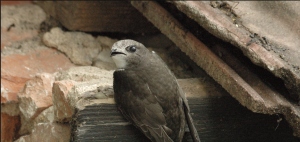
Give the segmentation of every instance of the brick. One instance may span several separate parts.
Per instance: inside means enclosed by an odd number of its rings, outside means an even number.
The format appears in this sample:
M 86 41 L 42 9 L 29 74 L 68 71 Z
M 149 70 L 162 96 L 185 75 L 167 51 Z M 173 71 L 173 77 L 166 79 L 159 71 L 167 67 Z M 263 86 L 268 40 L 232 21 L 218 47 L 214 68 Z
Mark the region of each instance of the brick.
M 90 34 L 85 33 L 81 32 L 65 32 L 58 27 L 54 27 L 48 32 L 43 35 L 43 41 L 46 46 L 55 48 L 64 53 L 65 53 L 74 64 L 84 66 L 91 65 L 96 66 L 103 69 L 110 70 L 117 69 L 113 61 L 110 57 L 111 47 L 113 43 L 117 41 L 116 39 L 112 39 L 108 37 L 103 36 L 99 36 L 95 38 Z
M 4 103 L 9 101 L 13 102 L 17 102 L 18 101 L 17 97 L 17 93 L 23 88 L 24 84 L 24 82 L 18 83 L 20 82 L 15 82 L 4 79 L 1 78 L 1 103 Z
M 20 5 L 1 5 L 1 50 L 2 50 L 9 46 L 14 42 L 32 38 L 38 35 L 39 27 L 40 24 L 46 19 L 46 15 L 43 10 L 39 7 L 35 5 L 31 4 L 22 4 Z M 18 3 L 16 2 L 9 2 L 12 3 Z M 2 4 L 2 0 L 1 3 Z
M 40 141 L 51 142 L 66 142 L 70 141 L 71 133 L 71 128 L 69 124 L 48 123 L 47 123 L 40 123 L 35 126 L 31 133 L 32 134 L 26 135 L 21 137 L 17 140 L 14 142 L 36 142 Z
M 1 6 L 4 5 L 14 5 L 27 4 L 31 3 L 33 1 L 1 1 Z
M 31 119 L 26 119 L 26 117 L 21 113 L 20 113 L 19 117 L 20 115 L 21 126 L 18 132 L 16 132 L 20 135 L 25 135 L 30 133 L 34 127 L 34 121 Z
M 34 126 L 35 122 L 39 122 L 39 120 L 42 120 L 44 116 L 41 115 L 46 111 L 43 111 L 53 105 L 52 98 L 52 85 L 54 81 L 54 75 L 46 73 L 42 74 L 38 75 L 34 78 L 33 79 L 26 82 L 26 84 L 23 89 L 19 94 L 18 96 L 19 102 L 19 107 L 21 114 L 21 125 L 22 123 L 19 133 L 21 135 L 23 135 L 31 132 L 31 131 Z
M 1 88 L 1 104 L 2 103 L 13 101 L 17 102 L 17 94 L 24 85 L 26 81 L 27 81 L 33 77 L 38 73 L 46 72 L 47 73 L 53 73 L 57 71 L 67 69 L 72 66 L 74 66 L 69 60 L 69 59 L 62 54 L 53 49 L 44 49 L 38 50 L 29 54 L 24 55 L 18 54 L 13 54 L 6 56 L 1 56 L 1 86 L 5 91 L 3 92 Z
M 17 133 L 16 133 L 20 127 L 20 117 L 18 116 L 11 116 L 5 113 L 1 113 L 1 142 L 11 142 L 17 137 L 18 137 Z
M 44 72 L 53 73 L 60 70 L 66 69 L 74 65 L 69 61 L 69 59 L 55 50 L 53 49 L 45 48 L 43 49 L 35 50 L 35 52 L 31 52 L 25 55 L 19 54 L 12 54 L 5 56 L 1 56 L 1 102 L 3 111 L 16 114 L 17 112 L 10 110 L 6 109 L 8 105 L 18 105 L 17 93 L 24 87 L 25 82 L 33 78 L 36 74 Z M 33 117 L 38 116 L 39 112 L 48 107 L 47 105 L 42 107 L 36 111 Z M 26 120 L 25 122 L 31 125 L 31 122 L 26 122 L 30 120 Z M 29 111 L 24 114 L 32 113 L 32 111 Z M 29 131 L 25 129 L 24 134 Z M 52 102 L 51 98 L 50 96 L 51 104 Z M 5 131 L 2 129 L 1 127 L 1 131 Z M 50 92 L 52 89 L 50 87 Z
M 53 105 L 54 113 L 54 117 L 55 121 L 63 122 L 70 121 L 73 114 L 74 114 L 74 110 L 72 106 L 69 104 L 67 95 L 75 84 L 75 81 L 69 80 L 65 80 L 61 81 L 58 81 L 54 82 L 52 90 L 53 92 L 53 100 L 54 104 Z
M 54 122 L 54 115 L 53 106 L 50 106 L 50 107 L 41 112 L 35 119 L 34 122 L 35 124 L 42 123 L 47 123 L 51 122 L 50 123 Z
M 40 75 L 38 75 L 33 79 L 27 82 L 24 88 L 18 96 L 19 98 L 19 107 L 21 112 L 25 117 L 27 119 L 33 119 L 38 115 L 45 109 L 51 106 L 52 104 L 52 85 L 54 81 L 54 76 L 51 74 L 44 73 Z
M 53 89 L 54 106 L 58 106 L 59 107 L 54 107 L 55 121 L 64 122 L 69 122 L 72 120 L 75 113 L 76 112 L 85 108 L 85 106 L 93 104 L 105 103 L 109 103 L 113 104 L 114 102 L 113 95 L 113 91 L 112 84 L 108 84 L 104 83 L 100 80 L 92 80 L 84 82 L 78 82 L 67 92 L 69 93 L 63 93 L 63 86 L 58 86 L 60 85 L 62 81 L 56 82 L 55 83 Z
M 50 123 L 54 122 L 54 117 L 53 106 L 50 106 L 50 107 L 42 111 L 36 118 L 32 119 L 28 119 L 22 114 L 20 115 L 21 121 L 21 126 L 19 131 L 19 135 L 23 135 L 31 133 L 32 131 L 38 124 L 43 123 Z
M 108 84 L 112 84 L 113 82 L 113 72 L 115 71 L 109 71 L 95 67 L 91 66 L 80 66 L 76 67 L 73 67 L 63 71 L 59 72 L 56 76 L 56 80 L 73 80 L 79 82 L 84 82 L 92 80 L 102 80 L 102 82 Z
M 74 67 L 69 69 L 65 71 L 62 71 L 56 74 L 56 79 L 59 81 L 54 82 L 53 87 L 53 101 L 55 121 L 62 122 L 69 122 L 74 114 L 75 110 L 82 107 L 84 103 L 86 98 L 107 98 L 107 96 L 112 95 L 112 91 L 113 75 L 113 71 L 109 71 L 89 66 L 83 66 L 81 67 Z
M 102 49 L 99 42 L 95 39 L 92 35 L 81 32 L 65 32 L 60 29 L 61 28 L 55 27 L 50 30 L 50 32 L 45 33 L 43 36 L 43 43 L 49 47 L 53 47 L 66 54 L 74 64 L 79 65 L 92 65 L 94 59 Z
M 112 39 L 108 37 L 104 36 L 98 36 L 96 39 L 100 44 L 102 48 L 101 52 L 95 57 L 93 64 L 93 66 L 95 66 L 101 69 L 111 70 L 115 70 L 116 68 L 115 64 L 110 56 L 111 48 L 113 44 L 114 43 L 118 40 L 114 39 Z
M 34 37 L 38 35 L 38 31 L 37 30 L 33 30 L 25 32 L 14 32 L 14 30 L 8 31 L 7 32 L 8 28 L 5 28 L 1 27 L 1 50 L 11 45 L 13 42 L 20 41 L 33 38 Z
M 7 104 L 2 104 L 1 107 L 1 113 L 5 113 L 11 116 L 18 116 L 20 113 L 19 107 L 18 103 L 5 103 Z

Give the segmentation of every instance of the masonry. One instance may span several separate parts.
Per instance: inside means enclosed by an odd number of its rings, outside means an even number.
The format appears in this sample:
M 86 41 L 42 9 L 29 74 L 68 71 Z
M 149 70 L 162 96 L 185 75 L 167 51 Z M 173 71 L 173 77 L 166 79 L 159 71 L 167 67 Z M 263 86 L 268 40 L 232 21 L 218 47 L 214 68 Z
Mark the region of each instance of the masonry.
M 119 6 L 128 11 L 134 13 L 124 24 L 132 25 L 139 22 L 134 20 L 143 20 L 138 24 L 148 25 L 132 32 L 135 28 L 127 28 L 117 22 L 108 26 L 103 21 L 113 20 L 112 16 L 107 16 L 104 20 L 98 19 L 96 25 L 86 27 L 79 24 L 90 19 L 89 14 L 81 13 L 75 9 L 69 8 L 84 17 L 65 17 L 63 22 L 59 16 L 55 17 L 51 8 L 44 7 L 43 2 L 35 4 L 30 1 L 1 1 L 1 142 L 9 142 L 14 141 L 18 142 L 45 141 L 61 142 L 72 141 L 138 141 L 146 139 L 121 116 L 114 106 L 112 83 L 112 74 L 116 67 L 109 56 L 111 45 L 119 39 L 130 38 L 142 42 L 150 49 L 159 54 L 176 76 L 180 85 L 186 94 L 191 105 L 192 114 L 201 139 L 207 141 L 233 141 L 237 139 L 241 141 L 250 139 L 254 141 L 261 140 L 269 141 L 274 140 L 297 141 L 296 137 L 292 136 L 293 132 L 288 123 L 284 120 L 282 115 L 268 115 L 253 113 L 237 101 L 221 86 L 172 42 L 167 36 L 171 35 L 172 31 L 167 35 L 163 34 L 134 8 L 129 4 L 120 3 Z M 107 7 L 101 3 L 88 3 L 58 2 L 62 5 L 76 7 L 81 6 L 81 10 L 86 10 L 100 6 Z M 219 46 L 210 48 L 223 55 L 222 60 L 237 61 L 224 50 L 218 50 Z M 192 141 L 187 131 L 184 141 Z M 106 10 L 115 9 L 110 2 Z M 76 19 L 78 24 L 67 21 Z M 97 14 L 105 16 L 105 11 Z M 253 74 L 246 72 L 247 77 Z M 192 55 L 196 55 L 199 51 L 195 51 Z M 254 78 L 262 86 L 258 78 Z M 95 24 L 91 20 L 89 24 Z M 47 0 L 47 4 L 52 3 Z M 123 14 L 117 12 L 113 14 Z

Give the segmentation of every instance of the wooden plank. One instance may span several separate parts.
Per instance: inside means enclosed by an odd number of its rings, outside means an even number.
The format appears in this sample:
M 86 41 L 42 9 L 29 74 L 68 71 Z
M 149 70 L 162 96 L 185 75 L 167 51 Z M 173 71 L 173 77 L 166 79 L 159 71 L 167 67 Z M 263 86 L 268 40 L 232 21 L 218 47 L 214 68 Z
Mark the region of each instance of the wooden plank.
M 188 98 L 191 111 L 195 124 L 202 141 L 236 141 L 288 141 L 290 142 L 297 141 L 296 137 L 292 136 L 292 130 L 281 116 L 273 115 L 267 115 L 254 113 L 242 106 L 223 89 L 220 86 L 213 82 L 199 78 L 192 78 L 188 79 L 178 79 L 179 84 L 182 88 Z M 71 123 L 72 127 L 72 141 L 78 142 L 93 141 L 105 142 L 118 141 L 128 142 L 137 141 L 148 141 L 143 134 L 132 125 L 127 122 L 118 111 L 113 100 L 113 96 L 108 96 L 107 98 L 97 99 L 80 98 L 75 107 L 76 112 Z M 192 140 L 187 131 L 183 141 L 188 142 L 192 141 Z M 76 91 L 75 92 L 89 96 L 88 93 Z M 86 87 L 81 85 L 78 89 Z M 71 96 L 84 96 L 74 94 Z
M 246 2 L 242 1 L 238 2 L 220 2 L 220 9 L 210 6 L 214 2 L 204 1 L 174 1 L 173 4 L 182 12 L 192 19 L 193 19 L 200 25 L 215 36 L 233 44 L 238 48 L 255 64 L 264 68 L 274 75 L 282 79 L 290 94 L 288 94 L 298 102 L 300 99 L 300 58 L 298 50 L 299 50 L 299 34 L 295 34 L 300 27 L 298 23 L 300 23 L 294 19 L 299 19 L 300 15 L 281 16 L 287 19 L 283 19 L 277 14 L 270 12 L 273 10 L 284 15 L 285 14 L 297 12 L 299 3 L 289 4 L 283 2 L 278 4 L 272 3 L 264 4 L 264 2 L 259 2 L 252 1 Z M 262 6 L 256 6 L 258 3 Z M 288 29 L 289 32 L 283 31 Z M 271 24 L 268 20 L 272 20 Z M 287 33 L 288 36 L 283 36 Z M 296 25 L 294 26 L 287 26 L 289 25 Z
M 131 1 L 131 4 L 141 12 L 150 21 L 168 37 L 184 52 L 203 69 L 216 81 L 244 106 L 253 111 L 266 114 L 283 114 L 294 130 L 293 134 L 299 137 L 300 133 L 300 114 L 299 107 L 296 103 L 290 102 L 280 94 L 262 81 L 258 80 L 259 78 L 255 77 L 255 74 L 249 74 L 249 70 L 241 70 L 238 68 L 245 68 L 236 63 L 232 63 L 239 69 L 235 70 L 227 64 L 215 54 L 204 44 L 176 19 L 163 7 L 154 1 L 145 1 L 141 2 Z
M 253 141 L 269 141 L 280 142 L 285 141 L 294 142 L 298 141 L 296 137 L 292 136 L 292 131 L 285 121 L 277 122 L 279 120 L 280 116 L 273 115 L 273 116 L 261 114 L 253 113 L 244 107 L 241 106 L 236 100 L 229 96 L 222 96 L 224 97 L 188 98 L 193 118 L 197 129 L 201 138 L 202 142 L 219 141 L 232 141 L 236 142 Z M 143 134 L 125 120 L 117 110 L 114 104 L 100 103 L 102 104 L 95 104 L 87 106 L 82 110 L 78 110 L 72 122 L 73 130 L 72 134 L 73 134 L 72 141 L 79 142 L 85 142 L 89 141 L 98 142 L 109 142 L 120 141 L 124 142 L 143 141 L 148 141 Z M 186 133 L 183 141 L 191 142 L 192 140 L 188 132 Z
M 77 30 L 87 32 L 110 32 L 133 33 L 152 33 L 159 32 L 155 27 L 134 8 L 126 1 L 36 1 L 36 3 L 44 9 L 46 13 L 52 16 L 56 19 L 65 27 L 70 30 Z

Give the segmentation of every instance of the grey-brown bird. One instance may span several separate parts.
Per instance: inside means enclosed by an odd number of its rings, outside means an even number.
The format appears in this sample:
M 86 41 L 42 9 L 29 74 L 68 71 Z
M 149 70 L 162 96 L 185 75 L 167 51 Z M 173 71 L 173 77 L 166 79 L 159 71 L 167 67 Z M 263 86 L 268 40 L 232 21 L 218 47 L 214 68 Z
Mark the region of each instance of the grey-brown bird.
M 114 73 L 114 77 L 113 86 L 115 94 L 115 101 L 118 109 L 120 110 L 124 117 L 139 129 L 153 142 L 171 142 L 173 141 L 178 142 L 182 141 L 185 130 L 186 121 L 187 123 L 194 141 L 200 141 L 198 134 L 193 124 L 189 111 L 187 100 L 175 77 L 162 60 L 155 52 L 149 50 L 142 44 L 133 40 L 121 40 L 113 44 L 111 51 L 111 56 L 118 69 Z

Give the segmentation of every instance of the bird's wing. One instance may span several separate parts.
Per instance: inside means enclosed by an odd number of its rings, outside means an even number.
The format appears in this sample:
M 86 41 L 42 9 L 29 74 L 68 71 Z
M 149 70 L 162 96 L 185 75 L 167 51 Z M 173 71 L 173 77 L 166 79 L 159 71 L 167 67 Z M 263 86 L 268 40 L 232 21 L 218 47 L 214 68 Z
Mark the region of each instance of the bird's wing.
M 197 131 L 193 122 L 193 120 L 191 116 L 189 107 L 188 102 L 186 98 L 186 96 L 182 89 L 179 87 L 178 88 L 178 92 L 183 101 L 184 110 L 186 121 L 188 125 L 189 129 L 191 133 L 192 139 L 193 137 L 194 142 L 200 142 L 200 139 Z M 156 57 L 158 61 L 159 60 L 162 63 L 164 68 L 169 71 L 169 74 L 175 78 L 176 78 L 174 74 L 170 71 L 165 63 L 156 53 L 152 51 L 152 55 Z M 179 85 L 176 79 L 177 86 L 179 86 Z
M 160 57 L 161 56 L 159 56 L 153 51 L 152 50 L 152 55 L 156 57 L 155 58 L 159 60 L 159 62 L 163 64 L 163 68 L 164 66 L 165 70 L 168 70 L 170 75 L 174 78 L 176 79 L 176 78 L 174 74 L 170 71 L 168 67 L 165 63 Z M 187 109 L 189 112 L 189 107 L 188 102 L 186 98 L 186 95 L 185 94 L 180 87 L 178 89 L 180 96 L 182 99 L 184 103 L 184 105 Z M 176 81 L 178 87 L 179 85 L 178 83 L 177 80 Z
M 123 115 L 136 126 L 141 129 L 144 134 L 152 141 L 161 142 L 172 142 L 172 139 L 168 135 L 168 133 L 172 133 L 172 130 L 167 127 L 165 117 L 163 113 L 163 109 L 157 101 L 156 97 L 154 96 L 149 88 L 148 84 L 144 83 L 138 79 L 127 79 L 126 74 L 121 71 L 114 73 L 114 84 L 115 98 L 119 108 Z

